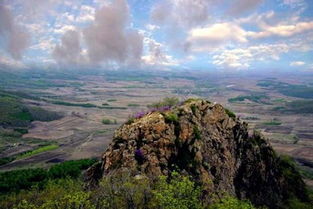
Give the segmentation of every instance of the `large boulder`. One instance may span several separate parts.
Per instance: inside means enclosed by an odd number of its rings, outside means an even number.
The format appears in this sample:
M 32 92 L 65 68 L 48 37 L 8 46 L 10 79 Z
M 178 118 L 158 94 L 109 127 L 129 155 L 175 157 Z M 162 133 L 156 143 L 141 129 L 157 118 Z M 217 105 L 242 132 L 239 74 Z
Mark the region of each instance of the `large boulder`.
M 178 106 L 174 107 L 169 110 L 150 112 L 140 118 L 129 121 L 116 130 L 113 140 L 103 155 L 101 163 L 90 168 L 86 174 L 87 180 L 90 184 L 94 184 L 103 176 L 115 171 L 126 169 L 134 175 L 143 175 L 151 177 L 162 175 L 170 176 L 171 172 L 175 170 L 192 177 L 203 189 L 204 197 L 209 201 L 212 196 L 227 194 L 235 196 L 241 199 L 248 199 L 254 204 L 258 206 L 264 205 L 270 208 L 279 208 L 289 197 L 296 197 L 303 201 L 307 200 L 305 185 L 294 166 L 277 156 L 267 140 L 260 134 L 256 132 L 248 134 L 247 123 L 241 121 L 231 112 L 219 104 L 214 104 L 203 100 L 191 99 Z

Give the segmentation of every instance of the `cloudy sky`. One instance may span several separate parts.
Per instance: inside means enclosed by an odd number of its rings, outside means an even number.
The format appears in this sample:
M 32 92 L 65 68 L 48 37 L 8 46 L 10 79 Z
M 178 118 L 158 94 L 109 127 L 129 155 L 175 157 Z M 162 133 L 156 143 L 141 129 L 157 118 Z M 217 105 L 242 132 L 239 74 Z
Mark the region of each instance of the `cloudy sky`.
M 128 69 L 222 69 L 236 70 L 271 69 L 296 69 L 313 70 L 313 0 L 163 0 L 35 0 L 0 0 L 0 66 L 19 68 L 42 67 L 79 68 Z

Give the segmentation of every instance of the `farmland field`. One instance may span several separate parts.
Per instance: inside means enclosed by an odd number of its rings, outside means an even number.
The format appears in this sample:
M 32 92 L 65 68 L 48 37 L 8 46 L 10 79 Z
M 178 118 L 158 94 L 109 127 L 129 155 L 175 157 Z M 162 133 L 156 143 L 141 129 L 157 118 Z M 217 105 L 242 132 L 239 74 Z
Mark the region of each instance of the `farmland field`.
M 278 152 L 290 155 L 304 162 L 313 163 L 313 120 L 311 95 L 313 95 L 312 87 L 308 84 L 313 75 L 282 78 L 278 74 L 276 79 L 270 78 L 262 74 L 255 76 L 247 74 L 226 76 L 221 74 L 204 72 L 191 73 L 175 72 L 150 72 L 149 76 L 144 72 L 128 72 L 121 76 L 121 72 L 108 72 L 102 73 L 85 74 L 73 73 L 59 75 L 57 72 L 33 73 L 31 78 L 24 79 L 26 75 L 19 75 L 13 73 L 1 80 L 0 86 L 2 86 L 0 108 L 9 108 L 6 116 L 1 118 L 2 123 L 6 125 L 1 131 L 0 146 L 1 152 L 0 156 L 3 160 L 0 170 L 8 170 L 25 167 L 41 167 L 49 166 L 55 162 L 94 157 L 99 157 L 111 140 L 115 129 L 128 120 L 129 117 L 141 111 L 146 111 L 149 105 L 166 97 L 176 97 L 182 100 L 192 97 L 199 97 L 222 104 L 228 108 L 243 120 L 247 121 L 251 128 L 256 128 L 260 130 L 271 140 L 272 144 Z M 291 89 L 303 92 L 294 98 Z M 49 148 L 53 145 L 53 149 L 44 149 L 45 146 Z M 245 82 L 242 82 L 242 77 L 246 77 Z

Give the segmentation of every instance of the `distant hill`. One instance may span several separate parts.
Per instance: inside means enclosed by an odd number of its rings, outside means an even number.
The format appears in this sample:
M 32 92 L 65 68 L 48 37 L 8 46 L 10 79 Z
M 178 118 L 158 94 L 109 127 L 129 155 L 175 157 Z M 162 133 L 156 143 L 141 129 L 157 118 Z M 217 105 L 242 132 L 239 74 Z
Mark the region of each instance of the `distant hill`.
M 50 121 L 59 119 L 63 116 L 58 113 L 54 112 L 45 110 L 39 107 L 26 105 L 24 101 L 23 103 L 23 99 L 37 99 L 33 97 L 33 96 L 18 92 L 11 92 L 0 90 L 0 126 L 7 128 L 27 128 L 31 121 L 37 120 L 40 121 Z

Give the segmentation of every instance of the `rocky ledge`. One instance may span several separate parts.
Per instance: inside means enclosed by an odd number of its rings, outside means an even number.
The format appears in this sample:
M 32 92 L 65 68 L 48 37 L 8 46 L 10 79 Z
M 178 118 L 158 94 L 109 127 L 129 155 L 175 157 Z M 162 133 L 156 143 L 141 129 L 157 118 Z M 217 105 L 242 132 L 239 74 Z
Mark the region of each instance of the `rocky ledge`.
M 247 123 L 241 121 L 231 112 L 219 104 L 214 104 L 204 100 L 196 99 L 189 99 L 180 105 L 166 110 L 147 113 L 140 118 L 129 121 L 116 130 L 113 141 L 103 155 L 101 162 L 88 169 L 85 176 L 87 181 L 90 185 L 94 184 L 103 176 L 115 171 L 126 169 L 134 175 L 144 175 L 152 178 L 161 175 L 169 176 L 174 169 L 183 174 L 190 175 L 203 189 L 203 196 L 210 201 L 210 197 L 224 194 L 233 195 L 241 199 L 248 199 L 256 206 L 266 206 L 270 208 L 280 208 L 289 197 L 296 197 L 304 202 L 308 199 L 304 183 L 299 173 L 292 164 L 277 155 L 266 139 L 258 132 L 248 134 Z

